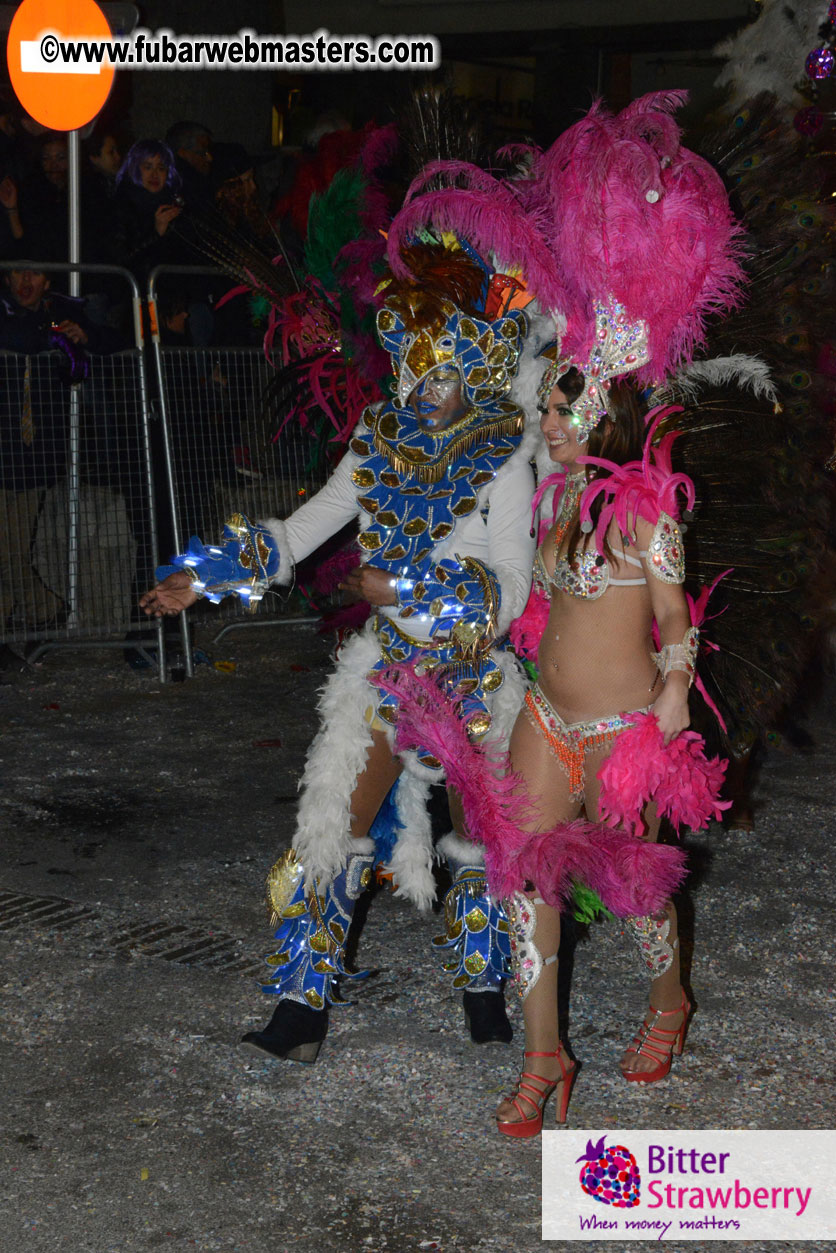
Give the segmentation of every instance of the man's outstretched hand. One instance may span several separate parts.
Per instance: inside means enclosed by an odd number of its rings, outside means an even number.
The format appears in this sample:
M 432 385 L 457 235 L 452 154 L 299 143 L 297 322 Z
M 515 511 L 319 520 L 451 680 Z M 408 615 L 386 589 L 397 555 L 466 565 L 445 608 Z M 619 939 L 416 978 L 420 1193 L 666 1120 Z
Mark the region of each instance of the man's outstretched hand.
M 147 615 L 157 617 L 177 615 L 195 603 L 199 597 L 193 589 L 193 581 L 185 570 L 177 570 L 143 595 L 140 600 L 140 606 Z

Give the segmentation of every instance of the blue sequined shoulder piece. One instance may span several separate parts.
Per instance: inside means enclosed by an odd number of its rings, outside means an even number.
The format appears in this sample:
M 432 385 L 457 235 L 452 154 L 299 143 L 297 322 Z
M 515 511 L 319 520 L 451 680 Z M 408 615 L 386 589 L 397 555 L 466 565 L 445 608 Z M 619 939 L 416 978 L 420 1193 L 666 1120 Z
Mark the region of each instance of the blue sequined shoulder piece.
M 451 535 L 457 523 L 475 511 L 479 489 L 490 483 L 521 442 L 524 414 L 509 402 L 500 400 L 481 407 L 440 436 L 421 431 L 406 410 L 396 410 L 390 402 L 376 414 L 370 410 L 351 442 L 351 450 L 363 460 L 352 472 L 359 505 L 368 517 L 358 539 L 375 566 L 399 571 L 417 566 L 426 559 L 436 545 Z

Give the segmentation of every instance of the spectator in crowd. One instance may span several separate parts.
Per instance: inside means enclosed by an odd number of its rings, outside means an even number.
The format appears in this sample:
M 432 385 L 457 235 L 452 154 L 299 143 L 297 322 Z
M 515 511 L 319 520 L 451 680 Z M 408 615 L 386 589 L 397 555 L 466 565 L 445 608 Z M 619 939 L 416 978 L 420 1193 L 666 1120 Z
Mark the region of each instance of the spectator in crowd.
M 114 231 L 116 177 L 121 165 L 121 154 L 117 138 L 112 129 L 103 128 L 92 132 L 82 143 L 81 192 L 81 227 L 82 237 L 81 256 L 83 262 L 106 265 L 124 265 L 124 259 L 120 249 L 118 232 Z M 87 313 L 91 321 L 121 328 L 127 322 L 130 304 L 130 292 L 127 284 L 118 278 L 99 275 L 82 275 L 82 285 L 88 298 Z
M 29 172 L 31 162 L 27 162 L 27 141 L 22 132 L 20 115 L 21 108 L 11 87 L 0 85 L 0 168 L 16 182 L 19 186 L 25 174 Z
M 136 142 L 128 153 L 117 176 L 117 205 L 120 211 L 120 243 L 125 265 L 131 267 L 142 289 L 146 286 L 149 274 L 158 265 L 200 265 L 203 261 L 191 242 L 193 231 L 186 212 L 183 218 L 185 204 L 180 176 L 171 150 L 160 141 L 150 139 Z M 206 293 L 206 281 L 198 278 L 189 283 L 191 331 L 193 342 L 204 347 L 210 343 L 212 331 L 212 317 Z
M 18 184 L 6 166 L 0 173 L 0 237 L 0 257 L 10 257 L 15 243 L 23 238 L 23 227 L 20 215 Z
M 94 131 L 85 140 L 82 147 L 88 169 L 88 175 L 92 171 L 99 175 L 108 189 L 112 192 L 115 188 L 115 182 L 122 160 L 118 140 L 113 131 L 105 130 L 98 132 Z
M 166 145 L 156 139 L 145 139 L 137 142 L 131 147 L 116 176 L 117 231 L 123 263 L 134 272 L 142 286 L 154 266 L 167 263 L 174 264 L 186 260 L 171 228 L 183 209 L 182 185 L 173 155 Z
M 87 321 L 82 302 L 54 291 L 45 271 L 22 267 L 6 273 L 0 307 L 0 621 L 13 619 L 29 628 L 43 628 L 59 623 L 65 611 L 64 603 L 31 566 L 30 552 L 45 494 L 65 473 L 68 443 L 68 385 L 82 381 L 88 371 L 87 353 L 109 352 L 120 346 L 113 334 Z M 57 369 L 54 359 L 38 356 L 56 349 L 65 357 Z
M 271 257 L 279 251 L 277 237 L 261 204 L 255 174 L 258 158 L 251 156 L 241 144 L 230 143 L 215 145 L 213 170 L 214 202 L 224 229 L 236 237 L 242 248 L 252 247 Z M 213 343 L 219 346 L 261 346 L 267 327 L 267 309 L 248 291 L 241 291 L 238 284 L 224 284 L 229 288 L 214 307 Z
M 69 168 L 67 136 L 49 131 L 41 137 L 38 146 L 38 167 L 22 183 L 20 199 L 20 214 L 28 253 L 35 255 L 33 249 L 36 240 L 49 247 L 51 253 L 60 251 L 64 260 L 67 255 L 68 187 Z
M 189 207 L 205 204 L 211 200 L 212 188 L 210 177 L 213 160 L 212 135 L 208 128 L 199 123 L 190 121 L 178 121 L 170 127 L 166 134 L 166 144 L 174 155 L 177 169 L 181 179 L 183 198 Z
M 258 159 L 247 152 L 243 145 L 236 143 L 216 145 L 212 175 L 215 205 L 229 226 L 257 244 L 268 247 L 275 242 L 275 234 L 261 205 L 255 174 Z

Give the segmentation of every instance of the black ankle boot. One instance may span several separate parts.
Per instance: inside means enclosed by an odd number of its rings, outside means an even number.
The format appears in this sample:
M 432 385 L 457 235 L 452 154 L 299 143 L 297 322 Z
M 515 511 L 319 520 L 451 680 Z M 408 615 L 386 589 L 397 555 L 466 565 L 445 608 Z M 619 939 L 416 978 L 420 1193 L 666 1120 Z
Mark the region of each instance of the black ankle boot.
M 500 991 L 479 992 L 463 991 L 463 1005 L 466 1025 L 470 1032 L 472 1041 L 478 1045 L 493 1042 L 510 1043 L 513 1036 L 513 1029 L 507 1016 L 504 997 Z
M 255 1047 L 276 1057 L 311 1064 L 315 1062 L 328 1028 L 327 1010 L 316 1010 L 298 1002 L 284 999 L 277 1006 L 270 1021 L 263 1030 L 247 1032 L 240 1042 Z

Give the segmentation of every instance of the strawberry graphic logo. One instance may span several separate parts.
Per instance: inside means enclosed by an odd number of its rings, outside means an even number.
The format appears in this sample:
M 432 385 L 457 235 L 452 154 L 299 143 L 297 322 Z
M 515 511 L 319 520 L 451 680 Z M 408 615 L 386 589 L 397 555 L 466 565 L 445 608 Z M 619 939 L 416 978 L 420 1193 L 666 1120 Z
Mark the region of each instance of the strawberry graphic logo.
M 618 1208 L 630 1208 L 639 1204 L 640 1190 L 640 1173 L 635 1157 L 626 1147 L 621 1145 L 605 1146 L 605 1135 L 595 1144 L 589 1139 L 585 1154 L 576 1160 L 583 1163 L 579 1178 L 582 1190 L 598 1202 Z

